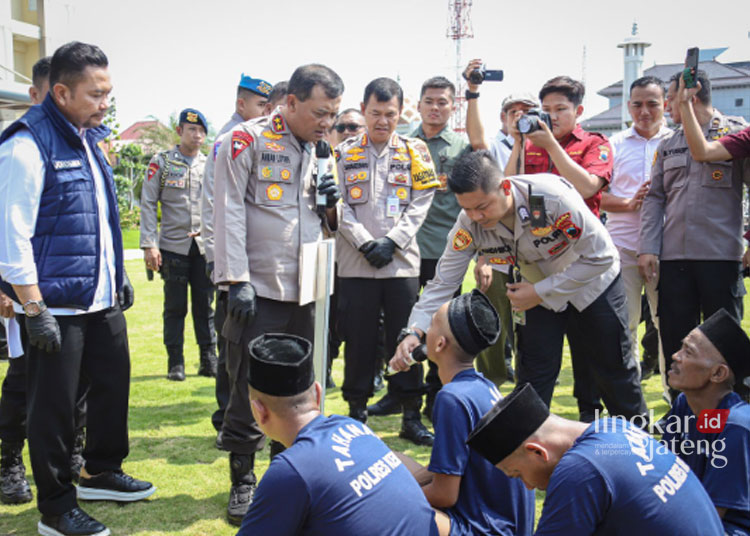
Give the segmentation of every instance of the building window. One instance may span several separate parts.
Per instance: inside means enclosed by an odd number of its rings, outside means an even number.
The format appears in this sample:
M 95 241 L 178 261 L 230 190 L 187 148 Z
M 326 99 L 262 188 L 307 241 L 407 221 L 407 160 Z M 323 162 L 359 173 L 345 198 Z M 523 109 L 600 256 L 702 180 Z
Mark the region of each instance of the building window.
M 736 98 L 735 101 L 735 107 L 742 107 L 743 105 L 744 99 L 742 98 Z

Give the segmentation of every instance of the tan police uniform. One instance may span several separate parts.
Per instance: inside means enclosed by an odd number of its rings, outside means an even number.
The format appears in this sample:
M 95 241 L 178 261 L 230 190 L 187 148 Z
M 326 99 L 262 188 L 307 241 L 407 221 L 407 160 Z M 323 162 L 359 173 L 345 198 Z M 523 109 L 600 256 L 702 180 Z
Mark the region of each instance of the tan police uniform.
M 515 200 L 515 219 L 512 231 L 500 223 L 489 230 L 474 222 L 462 211 L 452 231 L 433 280 L 429 282 L 412 312 L 408 324 L 426 332 L 433 313 L 450 298 L 461 283 L 472 258 L 477 254 L 484 255 L 489 263 L 514 266 L 524 280 L 532 284 L 543 303 L 525 312 L 525 324 L 517 324 L 518 376 L 520 382 L 530 382 L 546 403 L 550 403 L 561 361 L 563 336 L 570 321 L 587 325 L 585 341 L 569 335 L 570 347 L 585 345 L 597 349 L 598 362 L 589 363 L 606 404 L 612 414 L 631 416 L 645 412 L 646 407 L 642 397 L 637 369 L 627 335 L 627 313 L 617 251 L 605 228 L 568 181 L 556 175 L 543 173 L 510 177 L 503 183 Z M 528 196 L 529 184 L 535 194 L 544 195 L 545 225 L 537 228 L 532 227 Z
M 299 257 L 302 244 L 320 241 L 325 230 L 329 231 L 326 218 L 317 214 L 315 178 L 317 163 L 314 146 L 308 142 L 302 145 L 289 129 L 281 108 L 276 108 L 271 115 L 240 123 L 225 139 L 218 150 L 215 171 L 214 198 L 215 282 L 251 282 L 257 294 L 257 315 L 253 323 L 246 327 L 230 317 L 226 319 L 223 332 L 228 341 L 227 364 L 230 379 L 231 393 L 222 428 L 222 440 L 225 449 L 233 453 L 249 455 L 263 447 L 263 435 L 253 420 L 248 399 L 247 374 L 249 355 L 247 345 L 254 337 L 267 332 L 290 333 L 314 340 L 313 304 L 299 306 Z
M 213 287 L 205 274 L 205 259 L 201 236 L 191 237 L 188 233 L 199 233 L 201 222 L 201 203 L 203 179 L 206 156 L 199 152 L 194 158 L 185 157 L 177 147 L 154 155 L 149 164 L 146 180 L 143 184 L 141 201 L 140 248 L 159 248 L 162 256 L 161 276 L 164 281 L 164 324 L 163 337 L 169 358 L 168 370 L 177 365 L 183 365 L 184 323 L 188 308 L 187 289 L 190 284 L 194 331 L 203 359 L 215 354 L 216 337 L 213 324 L 214 314 L 212 306 L 214 294 Z M 161 223 L 157 224 L 157 207 L 161 204 Z
M 745 293 L 741 270 L 743 218 L 742 207 L 743 183 L 750 181 L 749 159 L 708 163 L 696 162 L 691 157 L 684 132 L 681 128 L 659 143 L 651 172 L 651 187 L 642 205 L 639 253 L 659 256 L 658 306 L 659 328 L 667 371 L 671 364 L 673 353 L 679 350 L 683 338 L 704 319 L 723 307 L 738 321 L 742 321 L 742 297 Z M 726 134 L 741 130 L 747 125 L 742 118 L 725 116 L 714 109 L 711 119 L 701 128 L 707 140 L 714 140 Z
M 428 149 L 423 141 L 394 133 L 379 152 L 366 134 L 347 140 L 337 147 L 337 164 L 344 202 L 337 244 L 337 262 L 340 281 L 339 313 L 346 342 L 345 359 L 345 375 L 342 393 L 346 400 L 361 403 L 373 394 L 373 376 L 375 372 L 377 340 L 377 323 L 381 308 L 385 313 L 386 349 L 389 356 L 395 351 L 397 332 L 404 325 L 417 295 L 420 258 L 416 235 L 428 212 L 435 190 L 439 185 Z M 374 268 L 359 250 L 366 242 L 383 237 L 389 237 L 397 246 L 391 262 L 381 268 Z M 410 372 L 397 375 L 391 380 L 393 394 L 400 398 L 416 398 L 421 396 L 421 367 L 413 367 Z

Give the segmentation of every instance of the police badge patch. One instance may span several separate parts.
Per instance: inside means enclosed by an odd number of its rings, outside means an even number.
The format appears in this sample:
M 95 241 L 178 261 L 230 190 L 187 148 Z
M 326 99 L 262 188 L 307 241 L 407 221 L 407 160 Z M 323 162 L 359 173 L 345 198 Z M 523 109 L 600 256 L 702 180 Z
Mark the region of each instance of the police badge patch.
M 243 131 L 234 131 L 232 134 L 232 160 L 236 159 L 255 139 L 248 133 Z
M 463 229 L 459 229 L 455 234 L 453 238 L 452 245 L 453 249 L 457 251 L 462 251 L 469 247 L 473 241 L 471 234 L 467 231 Z

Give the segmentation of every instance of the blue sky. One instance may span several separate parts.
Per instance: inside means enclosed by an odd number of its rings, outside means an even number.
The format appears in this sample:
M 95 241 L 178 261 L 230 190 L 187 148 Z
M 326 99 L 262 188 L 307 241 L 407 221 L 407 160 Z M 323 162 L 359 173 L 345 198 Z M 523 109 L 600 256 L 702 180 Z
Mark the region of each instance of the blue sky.
M 48 27 L 51 42 L 58 44 L 74 39 L 97 43 L 109 57 L 122 128 L 152 114 L 165 121 L 171 113 L 189 106 L 201 109 L 217 129 L 232 113 L 235 88 L 242 72 L 274 82 L 288 78 L 296 66 L 312 62 L 324 63 L 338 72 L 347 86 L 342 107 L 358 106 L 365 83 L 378 76 L 399 77 L 406 94 L 416 99 L 423 80 L 438 73 L 454 78 L 455 44 L 446 38 L 449 0 L 377 0 L 373 2 L 326 0 L 296 0 L 259 2 L 255 0 L 63 0 L 56 4 L 61 13 Z M 561 73 L 582 79 L 586 47 L 585 80 L 587 87 L 584 117 L 605 110 L 607 101 L 595 92 L 623 76 L 622 50 L 615 46 L 629 35 L 633 20 L 638 22 L 641 35 L 653 44 L 647 50 L 644 64 L 682 62 L 687 47 L 715 48 L 729 46 L 720 61 L 750 60 L 750 6 L 746 0 L 656 2 L 641 0 L 623 2 L 474 0 L 472 10 L 474 38 L 463 43 L 463 58 L 483 57 L 490 68 L 505 69 L 505 81 L 482 87 L 480 105 L 489 135 L 497 129 L 499 101 L 510 92 L 526 90 L 536 93 L 545 80 Z

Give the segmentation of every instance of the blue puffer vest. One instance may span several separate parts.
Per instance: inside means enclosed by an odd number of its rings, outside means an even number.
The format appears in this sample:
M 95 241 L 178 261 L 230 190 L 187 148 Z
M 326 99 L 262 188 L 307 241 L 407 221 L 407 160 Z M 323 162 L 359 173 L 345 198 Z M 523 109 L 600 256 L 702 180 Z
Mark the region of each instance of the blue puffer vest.
M 49 94 L 41 105 L 34 106 L 0 135 L 0 145 L 20 129 L 28 129 L 39 147 L 45 166 L 44 185 L 34 235 L 31 240 L 41 293 L 48 306 L 86 309 L 92 305 L 98 281 L 100 262 L 104 259 L 100 253 L 100 233 L 94 180 L 83 142 L 76 129 L 61 113 Z M 116 289 L 121 289 L 123 278 L 123 258 L 122 239 L 112 171 L 102 151 L 97 145 L 110 131 L 106 126 L 85 130 L 86 139 L 104 175 L 106 186 L 106 196 L 109 208 L 109 223 L 113 238 L 116 272 Z M 18 300 L 10 284 L 0 279 L 0 289 L 14 299 Z

